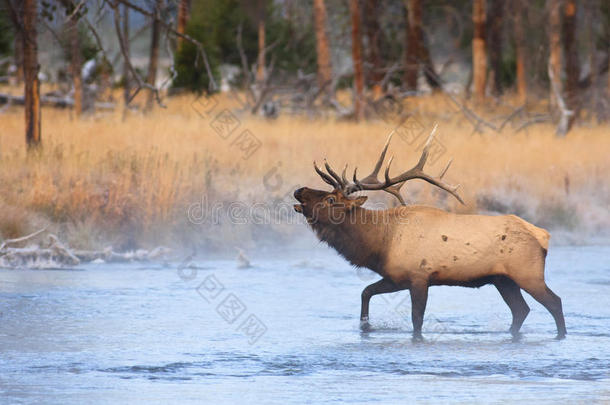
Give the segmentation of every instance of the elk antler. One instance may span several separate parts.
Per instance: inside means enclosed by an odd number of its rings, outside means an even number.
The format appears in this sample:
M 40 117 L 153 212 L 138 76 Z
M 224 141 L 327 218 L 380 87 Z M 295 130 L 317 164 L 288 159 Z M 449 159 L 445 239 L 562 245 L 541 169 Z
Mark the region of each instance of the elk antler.
M 336 189 L 340 189 L 347 195 L 360 190 L 383 190 L 393 195 L 399 200 L 402 205 L 406 205 L 400 193 L 400 189 L 408 180 L 415 179 L 421 179 L 448 192 L 464 205 L 464 202 L 457 192 L 459 185 L 455 186 L 443 182 L 442 179 L 451 165 L 452 161 L 451 159 L 438 177 L 433 177 L 425 173 L 423 170 L 429 155 L 430 146 L 438 125 L 435 125 L 429 136 L 423 149 L 422 154 L 417 164 L 412 168 L 395 177 L 390 177 L 389 172 L 393 157 L 389 159 L 388 164 L 385 170 L 383 182 L 378 180 L 379 172 L 383 164 L 392 135 L 390 134 L 373 170 L 369 175 L 360 180 L 357 177 L 357 168 L 355 168 L 353 176 L 353 182 L 348 182 L 345 176 L 347 165 L 343 171 L 342 176 L 339 176 L 325 160 L 325 167 L 328 174 L 319 169 L 314 162 L 314 167 L 316 171 L 322 178 L 326 182 Z

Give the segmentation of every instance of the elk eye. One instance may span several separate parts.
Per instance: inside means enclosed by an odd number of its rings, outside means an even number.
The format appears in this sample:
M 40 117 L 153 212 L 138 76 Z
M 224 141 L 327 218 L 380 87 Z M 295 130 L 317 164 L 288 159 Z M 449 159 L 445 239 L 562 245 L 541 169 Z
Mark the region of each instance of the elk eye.
M 332 197 L 328 197 L 327 200 L 328 204 L 332 204 L 331 205 L 335 203 L 335 199 Z

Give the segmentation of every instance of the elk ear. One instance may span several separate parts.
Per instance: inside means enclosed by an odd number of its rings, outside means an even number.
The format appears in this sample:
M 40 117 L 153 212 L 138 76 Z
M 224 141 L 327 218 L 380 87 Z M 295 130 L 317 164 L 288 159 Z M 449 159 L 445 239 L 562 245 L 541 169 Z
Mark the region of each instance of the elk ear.
M 361 196 L 359 197 L 358 197 L 353 200 L 352 201 L 352 208 L 361 206 L 365 203 L 368 198 L 367 196 Z

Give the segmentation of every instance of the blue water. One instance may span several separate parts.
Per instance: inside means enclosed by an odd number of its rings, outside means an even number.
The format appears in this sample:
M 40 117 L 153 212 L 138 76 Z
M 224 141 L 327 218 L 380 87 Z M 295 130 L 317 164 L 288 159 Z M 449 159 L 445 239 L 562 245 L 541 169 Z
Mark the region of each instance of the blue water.
M 322 248 L 273 258 L 253 257 L 253 268 L 238 269 L 235 261 L 194 259 L 195 269 L 176 264 L 87 265 L 73 270 L 0 270 L 0 403 L 231 403 L 376 402 L 381 403 L 414 402 L 497 403 L 517 400 L 543 402 L 610 402 L 610 247 L 551 247 L 547 262 L 547 283 L 563 300 L 569 337 L 562 341 L 555 340 L 555 326 L 549 312 L 526 295 L 532 311 L 524 324 L 522 340 L 514 342 L 507 331 L 512 317 L 495 288 L 432 287 L 424 325 L 424 343 L 411 342 L 408 291 L 372 298 L 370 333 L 359 331 L 360 291 L 377 277 L 370 272 L 352 268 L 328 249 Z

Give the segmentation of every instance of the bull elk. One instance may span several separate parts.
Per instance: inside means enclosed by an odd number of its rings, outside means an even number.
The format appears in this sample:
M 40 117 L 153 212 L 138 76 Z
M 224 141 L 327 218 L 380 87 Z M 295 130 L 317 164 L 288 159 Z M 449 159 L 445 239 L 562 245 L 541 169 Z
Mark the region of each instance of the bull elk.
M 464 204 L 457 191 L 458 187 L 445 183 L 442 179 L 451 161 L 437 178 L 423 172 L 436 126 L 430 135 L 417 164 L 412 168 L 394 177 L 389 175 L 392 158 L 388 161 L 383 182 L 377 179 L 391 139 L 390 135 L 371 174 L 359 180 L 355 169 L 352 182 L 346 179 L 346 167 L 340 175 L 325 161 L 326 173 L 314 163 L 314 169 L 323 180 L 334 188 L 331 192 L 299 187 L 293 194 L 300 203 L 294 205 L 295 211 L 303 214 L 318 238 L 332 247 L 353 265 L 368 268 L 380 275 L 382 279 L 366 287 L 361 296 L 361 328 L 369 328 L 369 301 L 375 295 L 410 289 L 412 308 L 413 339 L 420 340 L 429 287 L 438 285 L 478 287 L 488 284 L 494 284 L 512 312 L 512 324 L 509 330 L 516 337 L 530 309 L 521 294 L 521 288 L 544 306 L 554 317 L 559 337 L 564 339 L 566 332 L 561 300 L 545 283 L 544 271 L 550 233 L 514 215 L 491 216 L 487 215 L 465 215 L 452 213 L 428 206 L 406 205 L 400 193 L 401 187 L 409 180 L 420 179 L 444 190 Z M 367 196 L 350 197 L 354 192 L 383 190 L 397 197 L 402 206 L 383 210 L 371 210 L 362 207 Z

